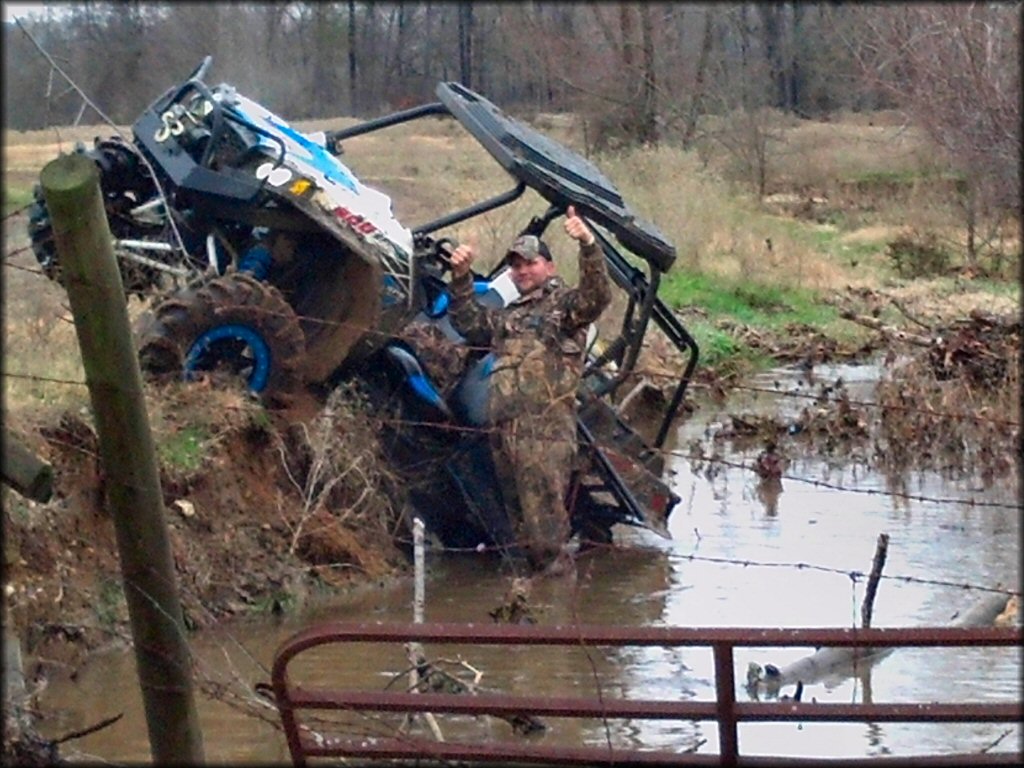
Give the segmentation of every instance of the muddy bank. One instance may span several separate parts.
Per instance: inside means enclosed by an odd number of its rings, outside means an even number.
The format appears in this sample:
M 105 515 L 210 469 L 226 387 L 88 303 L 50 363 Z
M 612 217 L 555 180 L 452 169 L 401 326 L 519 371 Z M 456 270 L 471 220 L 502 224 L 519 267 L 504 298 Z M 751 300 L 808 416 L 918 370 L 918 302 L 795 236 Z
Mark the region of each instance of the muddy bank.
M 374 426 L 337 404 L 304 421 L 293 412 L 268 412 L 235 391 L 176 386 L 150 390 L 147 395 L 161 446 L 161 478 L 166 518 L 187 628 L 197 629 L 239 616 L 286 611 L 320 595 L 333 594 L 401 574 L 406 562 L 396 542 L 398 520 L 390 478 L 382 468 L 358 473 L 348 471 L 353 463 L 373 466 Z M 32 450 L 54 467 L 54 498 L 46 504 L 31 502 L 5 488 L 6 615 L 22 641 L 30 679 L 61 671 L 71 674 L 83 653 L 127 640 L 127 611 L 120 580 L 113 526 L 104 507 L 104 481 L 95 434 L 86 414 L 65 412 L 56 423 L 27 428 L 8 423 Z

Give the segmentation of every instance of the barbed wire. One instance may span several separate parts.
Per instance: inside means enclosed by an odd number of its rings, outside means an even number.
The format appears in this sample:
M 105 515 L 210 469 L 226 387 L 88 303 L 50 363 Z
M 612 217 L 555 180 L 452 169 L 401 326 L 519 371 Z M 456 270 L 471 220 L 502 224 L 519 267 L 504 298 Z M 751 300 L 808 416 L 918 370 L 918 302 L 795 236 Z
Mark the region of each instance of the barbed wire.
M 892 490 L 884 490 L 872 488 L 860 488 L 824 480 L 785 473 L 781 473 L 777 478 L 844 493 L 860 494 L 935 504 L 952 504 L 978 508 L 1024 510 L 1024 503 L 1014 503 L 978 500 L 971 497 L 939 497 Z M 384 426 L 401 428 L 430 429 L 447 432 L 452 434 L 489 435 L 497 428 L 432 422 L 381 416 L 376 416 L 375 421 Z M 681 458 L 693 462 L 702 462 L 755 472 L 754 467 L 744 462 L 731 460 L 715 455 L 694 454 L 693 450 L 673 449 L 663 449 L 657 452 L 666 457 Z M 62 384 L 85 385 L 85 382 L 71 381 L 32 376 L 23 378 Z M 224 409 L 242 411 L 242 406 L 225 405 Z
M 952 419 L 966 421 L 980 421 L 1015 428 L 1020 427 L 1020 422 L 1013 419 L 1002 418 L 986 413 L 956 411 L 896 403 L 886 403 L 851 398 L 844 394 L 787 391 L 775 388 L 733 382 L 714 384 L 691 382 L 691 390 L 701 389 L 708 392 L 717 393 L 724 391 L 745 391 L 823 403 L 842 403 L 857 407 L 918 414 L 938 419 Z M 295 314 L 295 319 L 307 326 L 344 329 L 365 334 L 380 334 L 379 330 L 364 322 L 325 319 L 327 318 Z M 660 381 L 667 385 L 678 381 L 678 375 L 654 368 L 641 365 L 634 368 L 631 375 L 640 378 L 646 378 L 653 383 Z M 385 335 L 392 340 L 415 341 L 418 337 L 400 331 Z M 34 274 L 46 275 L 41 269 L 6 262 L 5 265 Z M 467 355 L 478 354 L 488 348 L 460 345 Z M 28 251 L 32 246 L 26 246 L 6 254 L 10 257 Z M 291 315 L 269 312 L 286 318 Z M 843 384 L 852 383 L 844 380 Z
M 782 473 L 778 478 L 843 492 L 892 497 L 914 501 L 944 504 L 960 504 L 973 507 L 998 508 L 1005 509 L 1024 510 L 1024 503 L 993 502 L 979 501 L 972 498 L 948 497 L 933 497 L 896 491 L 885 491 L 877 489 L 850 487 L 831 482 Z M 695 456 L 677 451 L 668 451 L 669 455 L 709 462 L 740 469 L 746 469 L 753 472 L 754 468 L 742 462 L 733 461 L 715 456 Z
M 971 497 L 938 497 L 899 491 L 852 487 L 848 485 L 783 472 L 777 476 L 779 480 L 786 480 L 845 493 L 852 493 L 938 504 L 956 504 L 979 508 L 1024 509 L 1024 504 L 978 500 Z M 465 425 L 403 419 L 377 415 L 376 420 L 383 425 L 395 428 L 427 428 L 455 434 L 484 435 L 492 433 L 495 427 Z M 746 462 L 730 460 L 717 455 L 710 455 L 676 448 L 656 450 L 663 457 L 681 458 L 693 462 L 702 462 L 755 472 L 755 468 Z M 2 377 L 63 385 L 86 386 L 88 382 L 4 371 Z M 241 406 L 226 405 L 227 409 L 242 410 Z
M 5 378 L 38 382 L 78 386 L 88 386 L 87 381 L 65 379 L 32 374 L 15 373 L 8 371 L 3 371 L 1 375 Z
M 692 554 L 674 553 L 672 556 L 691 561 L 699 561 L 711 563 L 734 565 L 746 567 L 781 568 L 792 568 L 798 570 L 809 570 L 846 576 L 853 582 L 858 583 L 868 575 L 858 570 L 847 570 L 808 563 L 774 562 L 704 556 Z M 1021 597 L 1021 590 L 1001 587 L 993 587 L 965 582 L 956 582 L 947 580 L 926 578 L 907 575 L 892 575 L 880 574 L 881 579 L 924 585 L 959 588 L 968 591 L 987 592 Z
M 14 209 L 4 214 L 3 220 L 6 221 L 14 217 L 25 213 L 31 208 L 34 203 L 29 203 L 24 205 L 19 208 Z
M 27 267 L 23 265 L 8 262 L 3 266 L 10 268 L 41 276 L 46 276 L 42 270 L 36 267 Z
M 849 570 L 803 562 L 758 561 L 747 558 L 734 558 L 705 556 L 673 550 L 666 551 L 671 558 L 742 567 L 787 568 L 827 573 L 847 577 L 855 584 L 867 578 L 867 574 L 859 570 Z M 999 585 L 994 587 L 970 582 L 927 578 L 908 575 L 891 575 L 881 574 L 879 578 L 922 585 L 949 587 L 970 591 L 987 592 L 1021 597 L 1022 593 L 1020 589 L 1015 589 Z M 435 546 L 438 551 L 456 554 L 484 553 L 498 554 L 503 549 L 496 545 L 481 544 L 469 547 Z M 622 545 L 593 542 L 588 544 L 588 551 L 599 550 L 614 551 L 623 549 Z M 343 563 L 337 564 L 319 564 L 318 568 L 351 567 Z M 399 538 L 400 543 L 411 544 L 412 540 Z M 520 541 L 512 541 L 508 546 L 522 545 Z
M 822 393 L 783 391 L 772 388 L 732 383 L 728 385 L 728 390 L 750 391 L 778 396 L 832 403 L 846 403 L 852 406 L 923 414 L 943 418 L 962 420 L 984 421 L 1011 427 L 1020 427 L 1020 422 L 984 414 L 924 408 L 917 406 L 854 399 L 841 395 L 834 396 L 830 394 Z M 716 387 L 693 381 L 692 388 L 712 390 Z M 875 380 L 865 380 L 870 383 Z

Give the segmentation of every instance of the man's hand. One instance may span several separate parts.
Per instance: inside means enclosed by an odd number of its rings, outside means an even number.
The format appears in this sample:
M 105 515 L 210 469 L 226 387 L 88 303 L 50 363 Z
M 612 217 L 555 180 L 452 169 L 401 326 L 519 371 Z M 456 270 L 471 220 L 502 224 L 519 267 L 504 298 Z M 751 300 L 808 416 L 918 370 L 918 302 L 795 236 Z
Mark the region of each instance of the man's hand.
M 595 242 L 595 238 L 593 234 L 582 219 L 576 214 L 574 206 L 570 205 L 566 212 L 566 219 L 564 223 L 564 227 L 567 234 L 572 238 L 578 241 L 582 245 L 587 246 L 591 245 Z
M 469 273 L 471 270 L 471 265 L 475 258 L 475 254 L 473 248 L 467 244 L 460 244 L 452 251 L 450 260 L 452 276 L 459 277 Z

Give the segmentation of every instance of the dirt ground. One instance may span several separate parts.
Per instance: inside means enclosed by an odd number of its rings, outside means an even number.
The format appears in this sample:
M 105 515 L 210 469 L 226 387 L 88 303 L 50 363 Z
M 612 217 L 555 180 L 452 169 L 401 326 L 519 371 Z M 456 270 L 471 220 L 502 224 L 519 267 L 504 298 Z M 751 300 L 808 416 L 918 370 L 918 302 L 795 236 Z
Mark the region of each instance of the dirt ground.
M 192 470 L 161 465 L 161 481 L 167 526 L 187 627 L 201 628 L 234 616 L 287 610 L 321 592 L 343 590 L 354 583 L 391 576 L 402 568 L 405 560 L 392 540 L 386 499 L 378 498 L 375 513 L 340 522 L 351 511 L 347 494 L 323 498 L 304 516 L 296 480 L 313 449 L 288 412 L 267 414 L 237 393 L 174 386 L 170 392 L 152 391 L 148 396 L 172 401 L 183 430 L 197 408 L 222 414 L 205 425 L 217 438 L 206 450 L 200 466 Z M 36 658 L 30 677 L 74 668 L 85 652 L 126 639 L 127 610 L 120 584 L 117 550 L 112 521 L 104 506 L 104 479 L 95 431 L 82 415 L 67 411 L 57 422 L 20 438 L 54 469 L 54 498 L 41 505 L 4 490 L 8 518 L 5 537 L 7 617 L 22 632 L 25 655 Z M 174 424 L 163 423 L 163 430 L 175 430 Z

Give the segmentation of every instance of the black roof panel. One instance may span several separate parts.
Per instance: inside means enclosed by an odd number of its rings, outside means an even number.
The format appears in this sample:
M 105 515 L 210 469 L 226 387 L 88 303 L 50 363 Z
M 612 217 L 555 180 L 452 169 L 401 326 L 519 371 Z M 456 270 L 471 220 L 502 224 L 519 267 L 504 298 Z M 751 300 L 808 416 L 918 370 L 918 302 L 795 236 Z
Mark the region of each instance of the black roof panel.
M 457 83 L 443 82 L 437 86 L 436 95 L 452 114 L 511 175 L 536 191 L 553 205 L 566 207 L 571 204 L 577 207 L 580 213 L 607 228 L 627 248 L 665 272 L 670 268 L 676 257 L 676 249 L 654 225 L 637 217 L 625 203 L 615 186 L 590 162 L 575 152 L 507 115 L 487 99 Z

